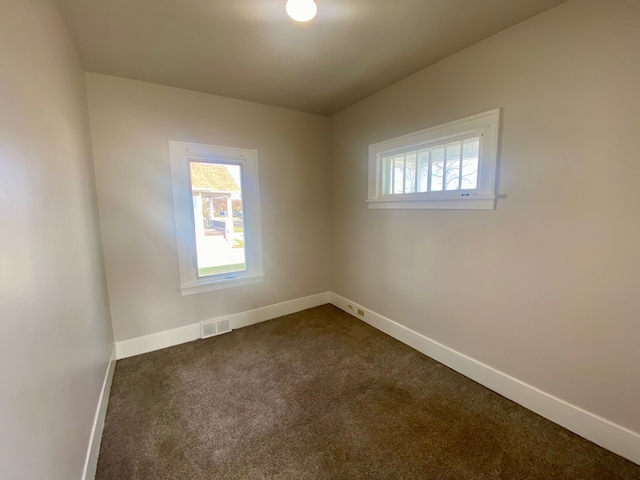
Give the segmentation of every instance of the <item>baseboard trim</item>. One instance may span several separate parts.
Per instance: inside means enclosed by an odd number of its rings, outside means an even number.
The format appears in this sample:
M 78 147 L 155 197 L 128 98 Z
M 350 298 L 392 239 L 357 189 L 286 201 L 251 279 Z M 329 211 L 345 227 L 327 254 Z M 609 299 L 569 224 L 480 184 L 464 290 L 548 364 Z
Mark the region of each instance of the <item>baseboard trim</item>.
M 116 361 L 116 347 L 114 345 L 105 376 L 95 415 L 88 447 L 82 478 L 84 480 L 94 480 L 96 472 L 97 465 L 100 447 L 104 426 L 109 397 L 115 369 Z
M 117 359 L 122 359 L 177 345 L 200 339 L 200 322 L 182 327 L 122 341 L 116 342 Z M 330 291 L 296 299 L 256 309 L 211 319 L 213 321 L 220 319 L 230 319 L 232 329 L 237 329 L 318 306 L 329 303 L 330 297 Z
M 330 303 L 381 331 L 509 399 L 587 439 L 635 463 L 640 464 L 640 434 L 607 420 L 536 388 L 431 339 L 396 322 L 361 306 L 331 291 Z M 358 315 L 358 309 L 363 311 L 365 315 Z
M 532 411 L 605 448 L 640 465 L 640 434 L 623 427 L 554 396 L 463 354 L 364 307 L 333 292 L 324 292 L 317 294 L 235 314 L 218 317 L 230 319 L 233 330 L 328 303 L 333 305 L 460 373 Z M 200 339 L 200 323 L 123 341 L 116 342 L 116 358 L 121 359 Z M 89 475 L 93 448 L 95 452 L 94 473 L 108 399 L 108 393 L 115 363 L 112 359 L 105 381 L 85 468 L 85 480 L 93 477 Z M 364 315 L 358 315 L 358 309 L 365 311 Z

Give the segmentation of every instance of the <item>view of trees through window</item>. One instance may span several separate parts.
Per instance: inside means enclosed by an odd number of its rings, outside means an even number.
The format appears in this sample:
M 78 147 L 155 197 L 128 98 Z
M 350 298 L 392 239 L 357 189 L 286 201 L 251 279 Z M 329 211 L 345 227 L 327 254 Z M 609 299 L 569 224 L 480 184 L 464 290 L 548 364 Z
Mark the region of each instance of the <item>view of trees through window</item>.
M 442 144 L 409 152 L 387 155 L 383 157 L 383 194 L 388 195 L 457 190 L 472 190 L 477 188 L 478 182 L 478 173 L 480 137 L 476 137 Z
M 202 277 L 246 271 L 242 198 L 241 166 L 236 164 L 197 162 L 191 161 L 190 172 L 193 201 L 198 276 Z

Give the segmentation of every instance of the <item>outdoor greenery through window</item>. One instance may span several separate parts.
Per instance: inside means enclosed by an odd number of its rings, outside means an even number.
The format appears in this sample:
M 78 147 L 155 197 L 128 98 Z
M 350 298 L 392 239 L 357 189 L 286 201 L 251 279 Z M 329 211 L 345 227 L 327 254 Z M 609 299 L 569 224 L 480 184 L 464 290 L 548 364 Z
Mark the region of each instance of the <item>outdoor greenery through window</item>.
M 263 282 L 265 277 L 263 269 L 258 168 L 258 151 L 250 149 L 173 141 L 169 141 L 169 149 L 172 177 L 177 249 L 179 264 L 180 282 L 179 289 L 182 295 L 198 294 L 221 289 L 246 286 Z
M 191 188 L 193 197 L 197 268 L 199 278 L 222 274 L 229 274 L 246 270 L 244 239 L 244 226 L 242 196 L 242 173 L 240 165 L 190 161 Z

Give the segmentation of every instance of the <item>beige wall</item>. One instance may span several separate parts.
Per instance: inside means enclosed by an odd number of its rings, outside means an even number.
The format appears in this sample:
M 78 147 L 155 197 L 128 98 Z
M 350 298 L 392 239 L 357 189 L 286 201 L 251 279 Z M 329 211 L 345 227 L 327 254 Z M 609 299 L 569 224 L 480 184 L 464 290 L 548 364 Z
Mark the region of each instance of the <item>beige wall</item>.
M 0 4 L 0 178 L 0 392 L 0 477 L 8 479 L 77 479 L 81 477 L 95 412 L 113 343 L 100 245 L 83 72 L 56 7 L 53 1 L 3 0 Z
M 187 325 L 227 314 L 236 313 L 326 291 L 329 287 L 328 247 L 327 152 L 328 118 L 200 93 L 101 75 L 87 74 L 86 78 L 107 274 L 115 336 L 119 341 Z M 168 144 L 169 140 L 258 149 L 264 267 L 266 277 L 264 283 L 182 297 L 179 291 L 179 276 Z
M 635 0 L 573 0 L 434 65 L 329 119 L 241 101 L 94 74 L 86 75 L 107 272 L 116 339 L 123 340 L 328 290 L 332 290 L 489 365 L 635 431 L 640 431 L 638 365 L 640 264 L 637 260 L 640 230 L 635 192 L 640 170 L 638 147 L 640 3 Z M 11 68 L 0 69 L 0 324 L 1 431 L 0 472 L 11 479 L 64 479 L 80 477 L 94 414 L 113 340 L 102 260 L 86 110 L 85 85 L 79 63 L 53 1 L 6 0 L 0 6 L 0 61 Z M 180 297 L 168 147 L 169 139 L 258 149 L 266 281 L 262 284 Z M 367 144 L 496 107 L 504 107 L 499 206 L 496 211 L 371 211 L 366 208 Z
M 640 3 L 636 0 L 576 0 L 555 8 L 422 71 L 332 117 L 331 213 L 332 229 L 332 291 L 536 387 L 640 433 L 639 399 L 640 279 L 640 210 L 638 204 L 639 155 Z M 504 107 L 499 192 L 504 195 L 495 211 L 376 211 L 367 209 L 367 144 L 498 107 Z

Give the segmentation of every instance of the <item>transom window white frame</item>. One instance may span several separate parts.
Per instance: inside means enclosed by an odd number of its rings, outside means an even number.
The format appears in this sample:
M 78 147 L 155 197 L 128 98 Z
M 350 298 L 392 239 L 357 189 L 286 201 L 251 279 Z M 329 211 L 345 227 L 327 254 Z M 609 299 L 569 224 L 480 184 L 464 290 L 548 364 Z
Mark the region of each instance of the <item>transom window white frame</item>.
M 254 150 L 173 141 L 169 141 L 170 158 L 172 178 L 176 231 L 180 273 L 180 290 L 182 295 L 188 295 L 227 288 L 264 282 L 259 194 L 258 171 L 258 152 Z M 190 174 L 190 161 L 238 165 L 241 169 L 241 182 L 245 239 L 245 254 L 246 270 L 241 272 L 226 273 L 204 277 L 198 277 L 194 213 Z
M 495 209 L 497 196 L 496 188 L 497 159 L 500 119 L 500 109 L 495 109 L 370 145 L 369 150 L 369 184 L 367 201 L 369 209 Z M 444 187 L 439 191 L 419 191 L 415 188 L 408 193 L 404 187 L 402 192 L 394 192 L 395 186 L 389 187 L 391 181 L 388 177 L 395 167 L 384 166 L 390 157 L 401 156 L 410 152 L 419 152 L 457 142 L 463 147 L 464 140 L 479 139 L 477 183 L 474 188 L 463 188 L 461 179 L 457 187 L 449 190 Z M 431 190 L 432 160 L 429 158 L 429 190 Z M 461 170 L 463 162 L 461 152 L 460 163 Z M 419 176 L 416 167 L 415 176 Z

